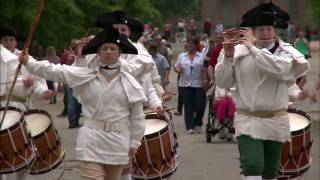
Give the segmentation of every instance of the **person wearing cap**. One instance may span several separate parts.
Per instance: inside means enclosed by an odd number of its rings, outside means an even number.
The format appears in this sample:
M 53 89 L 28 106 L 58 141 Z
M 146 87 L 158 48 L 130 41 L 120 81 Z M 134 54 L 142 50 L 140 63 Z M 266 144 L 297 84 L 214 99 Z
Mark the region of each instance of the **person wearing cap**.
M 27 111 L 29 109 L 33 107 L 33 101 L 38 100 L 51 99 L 53 92 L 50 90 L 48 90 L 45 80 L 34 76 L 30 74 L 26 68 L 22 67 L 17 79 L 9 104 L 9 106 L 18 108 L 23 111 Z M 0 27 L 0 54 L 1 52 L 0 61 L 1 74 L 0 95 L 1 107 L 5 107 L 7 100 L 7 96 L 10 90 L 16 71 L 19 62 L 18 60 L 18 56 L 21 52 L 16 48 L 17 44 L 16 37 L 15 33 L 11 29 Z M 16 179 L 22 180 L 26 178 L 27 174 L 27 169 L 16 172 Z M 6 175 L 2 175 L 2 179 L 6 179 Z
M 116 28 L 120 33 L 128 38 L 130 38 L 134 41 L 128 40 L 138 49 L 138 54 L 134 55 L 130 54 L 122 54 L 120 61 L 122 61 L 122 66 L 131 74 L 137 79 L 140 84 L 144 87 L 154 88 L 158 96 L 163 100 L 168 100 L 171 96 L 167 93 L 165 93 L 161 85 L 161 77 L 160 77 L 152 57 L 145 48 L 140 42 L 135 42 L 142 36 L 143 27 L 141 23 L 127 16 L 124 12 L 120 11 L 115 11 L 111 12 L 105 13 L 98 18 L 95 23 L 96 27 L 104 28 L 105 27 L 112 26 Z M 84 64 L 90 67 L 94 66 L 94 62 L 97 61 L 97 56 L 91 55 L 86 58 L 86 64 L 81 60 L 77 60 L 76 62 L 78 66 L 83 66 Z M 151 105 L 153 102 L 157 102 L 151 99 L 155 98 L 150 94 L 146 94 L 149 102 L 150 106 L 157 107 L 153 110 L 162 111 L 162 105 L 160 106 Z M 151 78 L 152 86 L 144 85 L 142 79 L 146 79 L 145 74 Z M 151 92 L 154 90 L 146 89 L 145 92 Z
M 111 12 L 105 13 L 98 17 L 95 23 L 96 27 L 104 28 L 106 26 L 112 26 L 116 28 L 122 34 L 129 38 L 130 42 L 136 47 L 138 51 L 138 55 L 132 55 L 126 54 L 121 56 L 128 61 L 127 68 L 130 73 L 139 80 L 145 72 L 150 72 L 152 82 L 153 86 L 156 90 L 157 94 L 161 97 L 165 95 L 164 90 L 161 85 L 161 79 L 158 72 L 151 55 L 148 52 L 144 46 L 137 40 L 142 36 L 143 30 L 143 25 L 139 22 L 133 18 L 129 17 L 122 11 L 115 11 Z
M 289 118 L 286 110 L 288 106 L 288 88 L 294 83 L 296 78 L 304 74 L 309 69 L 309 64 L 301 53 L 289 44 L 284 42 L 276 36 L 276 28 L 286 28 L 289 15 L 278 7 L 271 3 L 262 3 L 257 6 L 246 13 L 240 26 L 245 28 L 239 30 L 238 37 L 229 39 L 228 35 L 235 30 L 225 30 L 224 35 L 225 41 L 215 69 L 215 79 L 218 86 L 224 88 L 229 88 L 236 87 L 233 95 L 237 108 L 237 112 L 234 123 L 240 156 L 240 162 L 242 169 L 243 179 L 250 180 L 275 179 L 277 178 L 282 146 L 284 142 L 291 140 Z
M 74 95 L 85 108 L 84 115 L 84 125 L 79 130 L 77 138 L 76 153 L 77 158 L 80 162 L 80 175 L 82 179 L 106 179 L 119 180 L 124 166 L 128 165 L 130 157 L 134 155 L 141 143 L 140 141 L 144 134 L 145 126 L 143 108 L 143 103 L 146 99 L 142 88 L 132 75 L 124 71 L 119 60 L 121 53 L 132 54 L 138 54 L 137 49 L 113 27 L 109 27 L 100 32 L 79 51 L 83 55 L 97 53 L 99 57 L 96 68 L 81 67 L 56 64 L 51 64 L 46 61 L 36 61 L 25 56 L 20 58 L 20 62 L 31 72 L 48 79 L 68 84 L 74 91 Z
M 128 38 L 132 44 L 136 47 L 138 51 L 138 55 L 133 55 L 129 54 L 121 55 L 125 62 L 123 62 L 126 70 L 132 74 L 143 87 L 147 97 L 149 107 L 158 112 L 163 110 L 161 99 L 165 100 L 167 92 L 166 94 L 161 85 L 161 78 L 158 71 L 153 59 L 142 43 L 138 42 L 138 39 L 142 36 L 143 30 L 143 25 L 139 22 L 133 18 L 129 17 L 122 11 L 115 11 L 111 12 L 105 13 L 98 17 L 95 23 L 96 27 L 104 28 L 106 26 L 112 26 L 118 30 L 122 34 Z M 131 180 L 130 168 L 131 169 L 129 165 L 122 173 L 122 180 Z M 154 88 L 158 97 L 154 96 L 153 91 Z M 149 84 L 151 79 L 152 85 Z

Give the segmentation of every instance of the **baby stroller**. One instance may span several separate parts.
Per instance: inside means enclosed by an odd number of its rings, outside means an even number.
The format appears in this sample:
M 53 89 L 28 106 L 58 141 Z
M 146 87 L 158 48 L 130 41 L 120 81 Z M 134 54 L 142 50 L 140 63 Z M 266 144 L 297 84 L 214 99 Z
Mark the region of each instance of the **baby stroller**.
M 215 86 L 213 86 L 211 92 L 212 90 L 212 92 L 208 94 L 209 107 L 208 116 L 208 121 L 206 127 L 206 142 L 211 142 L 212 138 L 217 134 L 219 134 L 219 138 L 221 139 L 225 139 L 228 141 L 232 141 L 234 132 L 233 124 L 233 120 L 235 112 L 235 106 L 230 95 L 230 97 L 224 97 L 218 100 L 215 99 L 217 91 L 223 90 Z

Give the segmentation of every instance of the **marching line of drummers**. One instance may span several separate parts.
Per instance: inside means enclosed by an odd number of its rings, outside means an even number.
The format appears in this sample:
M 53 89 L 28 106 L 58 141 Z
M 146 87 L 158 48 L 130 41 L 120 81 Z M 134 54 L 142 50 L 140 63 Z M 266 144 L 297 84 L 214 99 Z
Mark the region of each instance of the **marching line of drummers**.
M 13 107 L 9 107 L 0 132 L 0 140 L 1 144 L 0 149 L 0 173 L 5 174 L 14 173 L 22 169 L 27 168 L 30 175 L 36 175 L 46 173 L 54 169 L 62 163 L 65 153 L 61 144 L 61 140 L 50 116 L 48 112 L 36 109 L 23 112 L 18 108 Z M 177 149 L 178 147 L 177 136 L 174 131 L 172 113 L 167 109 L 161 113 L 154 112 L 149 110 L 145 112 L 146 126 L 145 134 L 142 140 L 142 143 L 132 161 L 132 175 L 137 179 L 146 179 L 159 177 L 163 178 L 171 176 L 176 170 L 178 166 L 178 160 L 179 154 Z M 1 118 L 5 108 L 1 108 L 0 116 Z
M 122 12 L 117 12 L 107 13 L 97 19 L 95 26 L 105 29 L 93 37 L 83 39 L 78 45 L 76 54 L 78 58 L 76 67 L 51 64 L 47 62 L 38 62 L 26 55 L 20 55 L 19 60 L 29 71 L 41 77 L 70 85 L 74 90 L 76 96 L 83 105 L 83 109 L 87 119 L 84 126 L 79 130 L 76 150 L 78 154 L 77 160 L 84 162 L 81 166 L 81 177 L 85 179 L 93 179 L 97 176 L 109 177 L 105 172 L 111 172 L 113 178 L 119 180 L 121 173 L 137 179 L 163 179 L 168 178 L 177 170 L 179 157 L 177 136 L 174 130 L 173 120 L 170 108 L 162 107 L 162 100 L 164 93 L 162 87 L 155 87 L 151 90 L 145 87 L 156 86 L 154 80 L 159 76 L 153 61 L 141 57 L 150 57 L 142 45 L 135 41 L 131 42 L 129 36 L 125 38 L 118 32 L 122 24 L 130 26 L 133 33 L 138 24 Z M 14 106 L 10 106 L 6 109 L 2 107 L 0 116 L 3 120 L 0 124 L 0 174 L 14 173 L 27 168 L 29 173 L 34 175 L 46 173 L 56 168 L 63 160 L 65 154 L 60 138 L 49 113 L 43 110 L 25 110 Z M 273 161 L 279 168 L 275 170 L 277 174 L 273 176 L 279 179 L 291 179 L 301 176 L 310 168 L 312 160 L 310 153 L 312 142 L 309 116 L 303 111 L 294 109 L 270 111 L 250 111 L 238 108 L 237 112 L 242 118 L 243 123 L 249 121 L 256 123 L 260 119 L 272 120 L 285 117 L 289 119 L 289 125 L 285 124 L 282 128 L 289 129 L 288 135 L 278 129 L 271 141 L 278 145 L 272 149 L 280 148 L 280 163 Z M 248 33 L 244 28 L 236 31 L 232 29 L 225 31 L 224 54 L 226 59 L 223 63 L 219 62 L 220 70 L 220 77 L 224 77 L 231 68 L 227 67 L 233 62 L 227 60 L 234 58 L 235 44 L 250 46 L 249 42 L 262 44 L 272 42 L 276 39 L 262 40 L 249 40 L 244 37 L 230 37 L 235 34 Z M 308 68 L 308 63 L 301 59 L 299 72 L 293 75 L 303 74 Z M 262 177 L 254 176 L 242 165 L 245 178 L 254 177 L 254 180 L 260 180 Z M 253 138 L 243 136 L 237 140 L 242 147 Z M 150 92 L 160 94 L 152 104 Z M 145 101 L 149 103 L 150 110 L 142 111 Z M 252 135 L 267 136 L 269 132 L 256 132 Z M 90 149 L 90 140 L 98 144 L 94 150 Z M 104 172 L 95 169 L 93 165 L 103 165 Z M 269 53 L 283 45 L 276 42 Z M 275 26 L 272 18 L 272 24 L 256 24 L 256 26 Z M 243 19 L 247 26 L 252 25 L 250 19 Z M 89 134 L 95 134 L 104 140 L 92 138 Z M 99 152 L 103 148 L 109 149 L 111 153 Z M 257 55 L 259 50 L 251 47 L 250 50 Z M 271 3 L 262 5 L 270 6 L 274 9 L 275 5 Z M 227 84 L 227 79 L 223 82 L 217 81 L 217 84 Z M 147 85 L 143 80 L 146 76 L 149 80 Z M 123 138 L 126 142 L 118 142 L 118 138 Z M 114 169 L 110 169 L 104 165 L 112 165 Z M 105 144 L 107 140 L 111 140 L 109 146 Z M 127 169 L 130 173 L 124 173 L 122 169 Z M 285 81 L 273 81 L 280 84 Z M 119 151 L 123 151 L 125 155 L 123 157 Z M 241 151 L 240 156 L 246 158 Z M 239 54 L 245 57 L 249 54 Z M 12 97 L 12 101 L 17 100 L 17 98 Z M 112 117 L 106 121 L 105 117 Z M 248 129 L 244 128 L 239 130 L 245 131 Z M 89 172 L 88 169 L 98 171 Z M 141 36 L 142 30 L 137 33 Z M 5 119 L 1 117 L 6 113 Z M 272 121 L 267 121 L 269 126 Z M 95 164 L 89 163 L 90 159 Z M 288 86 L 280 86 L 284 89 Z M 120 143 L 121 147 L 115 146 Z

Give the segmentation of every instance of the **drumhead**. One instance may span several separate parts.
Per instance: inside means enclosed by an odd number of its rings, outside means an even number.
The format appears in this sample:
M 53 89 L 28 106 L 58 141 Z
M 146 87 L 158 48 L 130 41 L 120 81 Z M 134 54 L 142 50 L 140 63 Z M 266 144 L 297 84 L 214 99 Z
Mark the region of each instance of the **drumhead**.
M 306 128 L 310 123 L 308 119 L 304 116 L 296 113 L 288 113 L 290 125 L 290 130 L 291 132 L 300 130 Z
M 20 120 L 22 115 L 21 114 L 19 111 L 11 110 L 7 110 L 5 118 L 1 128 L 1 131 L 5 129 L 7 129 L 14 125 L 15 124 Z M 1 118 L 0 120 L 2 120 L 2 118 L 4 111 L 0 111 L 0 118 Z
M 29 130 L 30 130 L 32 138 L 40 134 L 46 130 L 49 126 L 51 122 L 50 117 L 48 115 L 40 113 L 30 113 L 32 114 L 27 114 L 25 117 L 26 122 Z
M 145 133 L 143 134 L 147 135 L 152 134 L 161 130 L 168 126 L 168 123 L 162 120 L 156 119 L 147 119 L 149 120 L 145 120 Z

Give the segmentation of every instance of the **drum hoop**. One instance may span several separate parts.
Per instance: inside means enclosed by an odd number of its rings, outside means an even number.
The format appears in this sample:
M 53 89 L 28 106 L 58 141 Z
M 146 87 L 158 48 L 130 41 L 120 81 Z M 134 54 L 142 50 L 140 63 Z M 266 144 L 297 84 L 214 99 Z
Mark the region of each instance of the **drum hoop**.
M 156 113 L 151 113 L 146 115 L 145 117 L 146 121 L 148 119 L 158 119 L 163 120 L 167 122 L 168 122 L 168 121 L 167 117 L 163 114 L 158 113 L 154 112 Z
M 53 124 L 51 116 L 49 113 L 43 110 L 37 109 L 33 109 L 31 110 L 26 111 L 28 112 L 24 112 L 25 117 L 26 116 L 31 114 L 38 113 L 44 114 L 48 116 L 50 120 L 50 124 L 49 125 L 44 131 L 39 134 L 35 136 L 31 137 L 31 139 L 35 139 L 33 140 L 41 138 L 43 135 L 44 134 L 49 132 L 53 126 Z
M 147 140 L 149 140 L 159 137 L 159 132 L 161 135 L 165 133 L 165 132 L 169 132 L 169 126 L 168 121 L 167 121 L 163 119 L 159 119 L 159 120 L 164 121 L 167 123 L 167 126 L 163 128 L 159 131 L 146 135 L 144 135 Z M 145 120 L 148 121 L 148 119 Z M 154 119 L 153 117 L 152 119 Z
M 147 177 L 148 180 L 158 180 L 163 179 L 169 177 L 175 173 L 178 167 L 179 163 L 177 159 L 176 160 L 176 161 L 174 165 L 173 169 L 169 170 L 162 175 L 158 176 L 159 175 L 152 175 L 150 176 L 151 175 L 147 176 Z M 146 178 L 145 176 L 143 176 L 135 175 L 133 172 L 132 175 L 135 179 L 140 180 L 145 180 Z
M 49 172 L 57 167 L 62 163 L 65 156 L 65 152 L 63 148 L 62 147 L 61 145 L 62 151 L 60 155 L 60 158 L 58 160 L 60 161 L 55 162 L 57 163 L 52 166 L 50 166 L 50 167 L 36 172 L 34 171 L 29 170 L 29 174 L 34 175 L 38 175 L 43 174 Z M 36 161 L 36 160 L 37 159 L 33 160 Z
M 295 131 L 292 131 L 290 132 L 292 137 L 294 137 L 299 136 L 304 134 L 304 132 L 306 132 L 310 131 L 311 125 L 312 124 L 308 124 L 305 128 Z
M 0 174 L 9 174 L 14 173 L 21 170 L 26 168 L 26 166 L 27 168 L 29 164 L 36 159 L 35 153 L 31 153 L 33 154 L 31 155 L 30 159 L 26 160 L 29 161 L 23 165 L 22 165 L 16 169 L 12 170 L 6 170 L 0 171 Z
M 287 109 L 287 112 L 291 113 L 295 113 L 303 116 L 309 121 L 310 121 L 310 116 L 305 112 L 301 110 L 295 109 Z
M 288 177 L 286 176 L 288 176 L 292 178 L 297 177 L 303 174 L 309 169 L 311 165 L 309 163 L 308 166 L 305 167 L 297 171 L 291 170 L 293 171 L 279 171 L 279 174 L 282 176 Z
M 291 135 L 293 136 L 297 136 L 298 135 L 303 134 L 303 132 L 305 132 L 309 129 L 311 128 L 311 124 L 310 117 L 307 113 L 301 110 L 293 109 L 288 109 L 287 112 L 292 113 L 298 114 L 306 118 L 307 119 L 309 124 L 305 127 L 305 128 L 294 131 L 291 131 Z
M 9 133 L 5 130 L 9 129 L 7 130 L 11 131 L 15 130 L 19 125 L 20 127 L 20 124 L 18 122 L 23 123 L 24 119 L 24 114 L 23 114 L 21 109 L 20 109 L 16 107 L 10 106 L 9 105 L 8 110 L 13 110 L 18 111 L 21 115 L 20 119 L 19 120 L 19 121 L 12 126 L 6 129 L 1 130 L 0 132 L 0 136 L 4 134 L 5 134 Z M 5 109 L 3 106 L 1 109 L 0 107 L 0 111 Z

